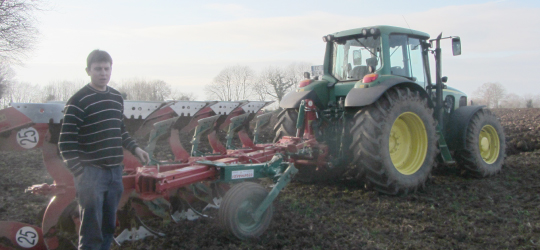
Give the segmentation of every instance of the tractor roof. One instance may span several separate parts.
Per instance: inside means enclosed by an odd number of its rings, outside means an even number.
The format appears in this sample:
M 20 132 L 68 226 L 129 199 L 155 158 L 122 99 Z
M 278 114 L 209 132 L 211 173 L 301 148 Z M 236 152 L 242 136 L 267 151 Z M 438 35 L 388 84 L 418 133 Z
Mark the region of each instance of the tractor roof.
M 410 34 L 422 37 L 422 38 L 429 39 L 429 34 L 419 31 L 406 28 L 397 27 L 393 26 L 382 25 L 378 25 L 376 26 L 371 26 L 353 29 L 337 32 L 333 34 L 331 34 L 335 37 L 343 37 L 361 34 L 363 29 L 365 29 L 378 28 L 382 34 L 400 33 L 403 34 Z

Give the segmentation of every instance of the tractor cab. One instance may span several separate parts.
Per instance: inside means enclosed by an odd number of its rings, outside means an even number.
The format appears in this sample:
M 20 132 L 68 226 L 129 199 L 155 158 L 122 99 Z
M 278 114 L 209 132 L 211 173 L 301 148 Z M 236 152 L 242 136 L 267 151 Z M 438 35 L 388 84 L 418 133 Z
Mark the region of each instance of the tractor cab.
M 322 37 L 328 43 L 326 56 L 331 58 L 331 60 L 325 60 L 325 66 L 332 77 L 338 83 L 353 81 L 357 83 L 354 87 L 371 87 L 379 84 L 383 81 L 376 81 L 379 77 L 386 76 L 383 80 L 389 79 L 389 77 L 396 76 L 404 78 L 403 81 L 411 81 L 416 83 L 425 87 L 426 83 L 426 74 L 429 74 L 424 66 L 427 62 L 427 57 L 423 57 L 427 54 L 429 35 L 422 32 L 402 28 L 387 26 L 377 26 L 369 28 L 362 28 L 339 32 Z
M 348 32 L 339 32 L 322 38 L 331 44 L 331 58 L 329 66 L 331 75 L 339 82 L 352 81 L 367 83 L 373 82 L 380 75 L 391 75 L 403 77 L 425 86 L 425 81 L 426 77 L 424 63 L 424 53 L 427 49 L 428 45 L 426 41 L 430 37 L 425 34 L 405 29 L 386 26 L 377 26 L 379 27 L 359 29 L 356 31 L 351 30 L 350 33 L 356 33 L 356 35 L 349 35 Z

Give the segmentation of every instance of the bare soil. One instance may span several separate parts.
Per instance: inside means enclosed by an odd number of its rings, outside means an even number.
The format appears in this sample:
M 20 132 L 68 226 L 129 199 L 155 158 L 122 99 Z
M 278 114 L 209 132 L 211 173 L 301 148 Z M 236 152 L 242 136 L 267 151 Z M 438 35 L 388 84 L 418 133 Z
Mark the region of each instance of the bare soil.
M 343 181 L 332 183 L 308 184 L 293 182 L 281 193 L 274 204 L 274 217 L 271 226 L 260 239 L 252 241 L 239 241 L 226 234 L 219 226 L 216 219 L 203 219 L 167 224 L 157 221 L 151 223 L 155 229 L 166 233 L 167 237 L 153 238 L 127 243 L 112 249 L 540 249 L 540 183 L 540 109 L 501 109 L 494 111 L 500 118 L 505 130 L 508 146 L 506 163 L 501 174 L 485 179 L 475 179 L 463 176 L 458 168 L 450 166 L 439 166 L 425 189 L 405 196 L 386 196 L 367 190 L 359 183 L 352 181 Z M 24 189 L 33 184 L 52 183 L 52 179 L 44 169 L 39 150 L 21 152 L 0 152 L 0 220 L 13 220 L 39 225 L 35 218 L 48 202 L 47 198 L 24 193 Z M 210 211 L 209 216 L 216 217 L 218 211 Z

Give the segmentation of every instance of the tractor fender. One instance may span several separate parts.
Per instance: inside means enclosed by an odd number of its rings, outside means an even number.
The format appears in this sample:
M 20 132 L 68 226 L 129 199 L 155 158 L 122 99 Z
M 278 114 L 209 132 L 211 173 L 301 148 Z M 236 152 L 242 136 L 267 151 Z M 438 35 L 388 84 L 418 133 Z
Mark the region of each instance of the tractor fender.
M 366 88 L 353 88 L 347 95 L 345 101 L 345 107 L 360 107 L 369 105 L 373 103 L 377 100 L 389 89 L 393 87 L 398 85 L 411 88 L 420 92 L 422 96 L 428 100 L 430 107 L 433 107 L 433 104 L 427 93 L 420 85 L 405 78 L 399 77 L 395 77 L 382 82 L 378 85 L 372 87 Z
M 280 103 L 280 107 L 286 109 L 293 108 L 297 108 L 300 106 L 300 102 L 305 99 L 310 99 L 315 102 L 316 106 L 320 107 L 322 106 L 318 97 L 315 91 L 313 90 L 309 90 L 311 91 L 291 92 L 285 95 L 282 99 Z
M 446 140 L 448 144 L 450 151 L 459 150 L 465 148 L 466 140 L 466 134 L 469 123 L 475 113 L 487 106 L 481 105 L 476 105 L 474 106 L 464 106 L 459 108 L 452 113 L 446 126 Z

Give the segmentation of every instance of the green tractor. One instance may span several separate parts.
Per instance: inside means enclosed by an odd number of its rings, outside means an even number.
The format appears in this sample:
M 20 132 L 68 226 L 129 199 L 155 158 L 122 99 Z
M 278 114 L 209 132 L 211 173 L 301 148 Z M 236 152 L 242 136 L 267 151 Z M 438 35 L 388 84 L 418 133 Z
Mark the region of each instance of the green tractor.
M 379 192 L 393 195 L 411 193 L 424 186 L 436 164 L 456 164 L 470 176 L 483 177 L 494 175 L 501 170 L 505 156 L 505 136 L 497 117 L 484 106 L 467 106 L 467 94 L 446 85 L 447 78 L 441 75 L 441 40 L 451 39 L 453 55 L 461 55 L 460 37 L 438 37 L 430 40 L 430 36 L 424 32 L 391 26 L 373 26 L 334 33 L 323 37 L 326 47 L 322 76 L 311 80 L 308 72 L 297 89 L 283 97 L 280 103 L 281 111 L 274 129 L 276 142 L 284 136 L 301 136 L 303 132 L 302 126 L 297 125 L 297 119 L 303 119 L 303 100 L 310 100 L 316 104 L 317 120 L 311 125 L 317 141 L 328 146 L 328 163 L 323 167 L 302 167 L 297 177 L 301 181 L 313 181 L 341 177 L 345 172 L 352 173 Z M 435 78 L 433 82 L 429 59 L 429 53 L 434 55 Z

